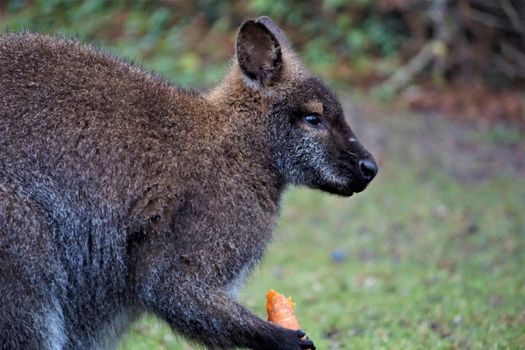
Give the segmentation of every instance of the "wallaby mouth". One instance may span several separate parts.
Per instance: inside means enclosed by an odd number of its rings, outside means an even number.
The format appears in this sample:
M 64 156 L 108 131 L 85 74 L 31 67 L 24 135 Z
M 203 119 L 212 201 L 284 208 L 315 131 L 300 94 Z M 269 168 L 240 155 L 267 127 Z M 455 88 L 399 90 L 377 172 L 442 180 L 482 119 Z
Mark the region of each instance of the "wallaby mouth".
M 352 161 L 352 165 L 348 172 L 348 183 L 344 185 L 336 186 L 336 189 L 328 192 L 339 194 L 343 196 L 349 197 L 356 193 L 359 193 L 365 190 L 378 173 L 378 167 L 376 161 L 368 152 L 366 156 L 357 161 Z
M 318 187 L 321 191 L 341 196 L 346 197 L 350 197 L 355 193 L 354 189 L 350 186 L 335 186 L 327 184 L 324 184 Z

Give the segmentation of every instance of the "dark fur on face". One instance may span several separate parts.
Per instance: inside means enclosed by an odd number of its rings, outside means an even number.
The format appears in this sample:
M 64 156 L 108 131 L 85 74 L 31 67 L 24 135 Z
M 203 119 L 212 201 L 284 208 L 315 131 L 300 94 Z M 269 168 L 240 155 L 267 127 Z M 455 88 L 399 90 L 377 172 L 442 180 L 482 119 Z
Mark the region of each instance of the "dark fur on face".
M 238 31 L 235 63 L 219 86 L 207 93 L 183 90 L 131 64 L 76 41 L 29 33 L 0 35 L 0 296 L 0 347 L 7 349 L 81 349 L 114 347 L 118 337 L 141 312 L 153 313 L 167 322 L 173 330 L 212 349 L 245 348 L 264 350 L 296 350 L 313 347 L 313 343 L 301 339 L 303 333 L 285 329 L 260 319 L 232 298 L 233 290 L 263 256 L 278 214 L 280 197 L 287 184 L 304 185 L 345 196 L 363 190 L 378 170 L 374 161 L 355 138 L 334 95 L 303 67 L 281 30 L 267 16 L 245 22 Z
M 342 109 L 336 97 L 319 79 L 310 77 L 301 81 L 297 82 L 291 93 L 273 104 L 270 109 L 269 113 L 273 150 L 278 167 L 288 182 L 298 185 L 304 185 L 333 193 L 347 196 L 363 190 L 369 182 L 361 173 L 359 161 L 363 159 L 372 159 L 371 155 L 361 146 L 350 128 L 346 123 Z M 319 125 L 310 125 L 304 118 L 310 115 L 314 115 L 320 119 Z

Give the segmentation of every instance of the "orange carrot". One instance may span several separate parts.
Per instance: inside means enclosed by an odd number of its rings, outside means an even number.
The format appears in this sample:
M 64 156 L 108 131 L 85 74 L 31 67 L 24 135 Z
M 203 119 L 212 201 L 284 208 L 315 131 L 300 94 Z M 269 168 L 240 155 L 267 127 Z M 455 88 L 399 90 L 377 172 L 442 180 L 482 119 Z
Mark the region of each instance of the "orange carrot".
M 294 311 L 294 307 L 295 305 L 290 297 L 288 298 L 272 289 L 266 295 L 267 301 L 266 306 L 268 317 L 268 321 L 272 322 L 285 328 L 296 330 L 300 329 L 300 326 L 295 316 Z
M 286 298 L 285 296 L 272 289 L 266 294 L 267 301 L 266 306 L 269 321 L 282 327 L 294 330 L 298 330 L 301 328 L 295 315 L 294 310 L 295 304 L 293 302 L 291 297 Z M 310 341 L 306 335 L 301 338 L 304 341 Z M 315 346 L 314 346 L 306 350 L 315 350 Z

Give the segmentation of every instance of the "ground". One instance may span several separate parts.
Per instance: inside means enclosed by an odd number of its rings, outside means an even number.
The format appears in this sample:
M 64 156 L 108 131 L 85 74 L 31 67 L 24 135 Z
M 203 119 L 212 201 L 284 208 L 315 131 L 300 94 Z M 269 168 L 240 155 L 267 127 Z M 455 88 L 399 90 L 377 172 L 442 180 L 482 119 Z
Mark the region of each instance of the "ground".
M 320 349 L 523 349 L 525 342 L 525 146 L 523 132 L 508 126 L 464 123 L 428 113 L 421 115 L 371 103 L 367 98 L 352 96 L 344 99 L 345 110 L 358 137 L 377 156 L 381 172 L 367 190 L 349 199 L 336 197 L 301 188 L 291 189 L 282 202 L 282 215 L 267 256 L 249 281 L 242 295 L 242 302 L 264 318 L 265 292 L 272 288 L 295 298 L 299 321 Z M 120 349 L 193 349 L 153 317 L 146 317 L 137 322 L 121 344 Z

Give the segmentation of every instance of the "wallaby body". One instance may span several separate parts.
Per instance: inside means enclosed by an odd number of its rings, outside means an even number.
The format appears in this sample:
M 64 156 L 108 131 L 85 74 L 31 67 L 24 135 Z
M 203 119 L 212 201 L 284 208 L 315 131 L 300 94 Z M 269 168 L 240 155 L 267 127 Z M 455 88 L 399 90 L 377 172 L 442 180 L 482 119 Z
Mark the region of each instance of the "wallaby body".
M 116 338 L 140 312 L 151 311 L 166 320 L 174 330 L 211 348 L 298 349 L 313 345 L 301 339 L 301 332 L 286 330 L 259 319 L 231 298 L 230 292 L 239 279 L 259 261 L 270 239 L 282 191 L 288 183 L 302 184 L 345 195 L 362 190 L 377 171 L 369 154 L 360 146 L 344 121 L 338 103 L 328 90 L 297 62 L 282 33 L 267 17 L 244 23 L 237 42 L 237 61 L 220 86 L 206 94 L 182 90 L 123 61 L 77 42 L 34 34 L 7 34 L 0 37 L 0 295 L 0 349 L 87 349 L 114 346 Z M 351 162 L 312 147 L 321 144 L 326 148 L 348 145 Z M 321 115 L 330 126 L 323 129 L 300 116 L 291 119 L 298 107 L 304 115 Z M 346 181 L 332 162 L 349 163 Z M 330 145 L 328 137 L 338 139 Z

